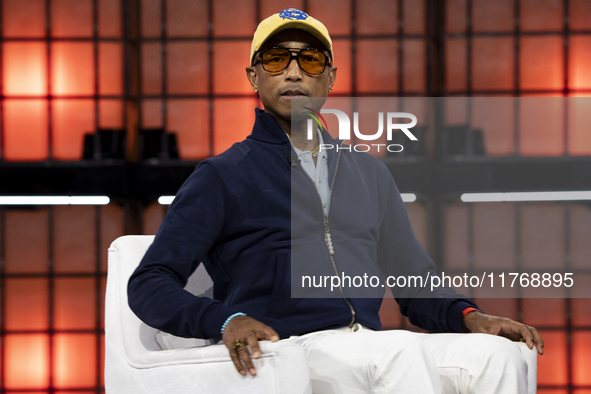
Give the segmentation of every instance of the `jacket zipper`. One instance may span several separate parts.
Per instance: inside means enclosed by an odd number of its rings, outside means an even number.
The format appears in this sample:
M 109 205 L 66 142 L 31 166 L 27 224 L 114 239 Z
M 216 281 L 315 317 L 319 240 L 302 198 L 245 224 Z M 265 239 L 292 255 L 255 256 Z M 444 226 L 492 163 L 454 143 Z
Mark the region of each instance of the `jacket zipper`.
M 329 227 L 328 216 L 324 214 L 324 210 L 321 209 L 323 217 L 323 222 L 325 241 L 334 270 L 338 277 L 340 277 L 333 255 L 334 255 L 334 246 L 333 246 Z M 332 193 L 333 187 L 340 160 L 341 152 L 340 150 L 338 153 L 336 166 L 329 192 L 329 203 L 328 214 L 330 214 Z M 351 311 L 352 319 L 350 325 L 354 324 L 356 314 L 354 309 L 352 305 L 345 296 L 342 288 L 339 283 L 339 288 L 344 299 Z M 315 183 L 309 175 L 304 169 L 304 172 L 312 182 L 315 188 L 320 199 L 321 207 L 322 209 L 322 201 L 321 196 Z M 344 142 L 344 140 L 340 145 L 341 149 Z

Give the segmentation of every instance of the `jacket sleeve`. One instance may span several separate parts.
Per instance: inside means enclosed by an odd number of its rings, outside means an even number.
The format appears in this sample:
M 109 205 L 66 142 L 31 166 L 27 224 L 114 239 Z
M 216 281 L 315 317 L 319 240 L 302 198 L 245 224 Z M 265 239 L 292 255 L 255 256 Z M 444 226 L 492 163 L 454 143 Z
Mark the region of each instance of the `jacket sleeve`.
M 130 308 L 140 319 L 150 326 L 180 337 L 210 338 L 221 339 L 220 329 L 225 320 L 235 311 L 210 298 L 195 296 L 183 289 L 191 275 L 222 233 L 226 206 L 225 195 L 222 181 L 212 165 L 202 161 L 178 192 L 151 245 L 128 282 L 128 298 Z
M 431 292 L 429 278 L 436 274 L 436 268 L 434 263 L 415 236 L 409 221 L 407 212 L 394 180 L 389 172 L 383 179 L 388 179 L 388 191 L 382 195 L 388 196 L 381 206 L 385 206 L 385 212 L 380 228 L 380 238 L 378 244 L 378 262 L 385 275 L 415 277 L 420 276 L 424 286 L 414 285 L 403 287 L 390 287 L 399 305 L 401 313 L 409 318 L 411 323 L 432 332 L 468 332 L 464 324 L 462 311 L 468 307 L 478 308 L 474 302 L 448 287 L 440 287 Z

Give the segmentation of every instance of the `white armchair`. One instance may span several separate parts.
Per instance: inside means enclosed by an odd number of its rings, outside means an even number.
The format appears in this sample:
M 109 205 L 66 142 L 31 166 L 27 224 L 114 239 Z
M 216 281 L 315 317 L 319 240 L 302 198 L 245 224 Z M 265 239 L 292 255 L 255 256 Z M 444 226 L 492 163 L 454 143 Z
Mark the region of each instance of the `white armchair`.
M 266 341 L 261 342 L 262 358 L 254 361 L 258 372 L 256 377 L 242 377 L 237 373 L 224 344 L 213 345 L 207 340 L 181 338 L 155 330 L 140 321 L 128 306 L 127 293 L 127 282 L 153 240 L 154 236 L 123 236 L 114 241 L 109 249 L 108 270 L 105 310 L 105 386 L 106 394 L 133 394 L 138 393 L 161 394 L 249 393 L 311 394 L 310 378 L 303 347 L 284 341 L 273 343 Z M 212 281 L 201 265 L 190 278 L 186 289 L 194 294 L 211 296 Z M 536 394 L 537 364 L 537 353 L 528 349 L 524 343 L 516 343 L 522 352 L 528 365 L 529 394 Z
M 129 308 L 127 298 L 127 282 L 153 240 L 154 236 L 123 236 L 114 241 L 109 249 L 109 256 L 105 311 L 105 388 L 107 394 L 133 394 L 137 393 L 164 394 L 257 393 L 282 393 L 305 394 L 311 393 L 308 368 L 306 363 L 304 351 L 301 347 L 284 341 L 276 343 L 261 342 L 262 358 L 254 360 L 257 371 L 257 377 L 243 377 L 238 374 L 223 344 L 211 345 L 210 341 L 181 338 L 160 332 L 142 323 Z M 190 279 L 186 289 L 197 295 L 207 293 L 213 284 L 202 265 Z
M 536 394 L 537 390 L 537 351 L 529 349 L 525 343 L 521 342 L 514 342 L 519 348 L 522 353 L 527 364 L 528 370 L 527 374 L 528 384 L 528 394 Z

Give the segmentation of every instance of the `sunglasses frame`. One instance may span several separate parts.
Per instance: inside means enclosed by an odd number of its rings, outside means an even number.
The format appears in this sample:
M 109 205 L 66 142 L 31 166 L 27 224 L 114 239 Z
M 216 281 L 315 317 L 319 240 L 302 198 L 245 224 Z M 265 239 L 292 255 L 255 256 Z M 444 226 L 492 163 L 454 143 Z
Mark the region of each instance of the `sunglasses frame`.
M 326 66 L 332 66 L 332 60 L 329 55 L 322 51 L 315 48 L 300 48 L 271 47 L 261 51 L 258 51 L 254 58 L 253 65 L 256 65 L 259 60 L 262 67 L 266 72 L 273 73 L 279 73 L 283 71 L 288 68 L 291 63 L 291 61 L 295 58 L 299 68 L 306 73 L 310 75 L 320 75 L 326 70 Z M 272 49 L 279 49 L 286 50 L 290 53 L 290 58 L 286 65 L 283 69 L 276 71 L 270 71 L 266 69 L 264 64 L 262 60 L 263 53 Z M 325 63 L 323 68 L 321 72 L 317 73 L 311 73 L 303 69 L 300 63 L 299 55 L 303 51 L 312 51 L 320 53 L 325 56 Z M 291 51 L 298 51 L 294 52 Z

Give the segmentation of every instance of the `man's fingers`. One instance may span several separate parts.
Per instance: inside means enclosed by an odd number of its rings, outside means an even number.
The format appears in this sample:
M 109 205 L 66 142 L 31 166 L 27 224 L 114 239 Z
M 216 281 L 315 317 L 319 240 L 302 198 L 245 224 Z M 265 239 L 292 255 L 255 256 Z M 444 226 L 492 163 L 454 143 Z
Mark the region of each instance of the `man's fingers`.
M 525 338 L 524 334 L 522 331 L 524 326 L 520 323 L 513 321 L 509 319 L 502 318 L 500 322 L 500 327 L 498 330 L 496 335 L 499 335 L 507 338 L 513 341 L 517 341 L 521 338 Z
M 522 336 L 527 344 L 528 348 L 532 349 L 535 346 L 538 353 L 542 355 L 544 351 L 544 343 L 538 331 L 533 327 L 523 325 L 520 330 Z
M 544 351 L 544 343 L 542 338 L 538 331 L 533 327 L 527 327 L 529 328 L 531 332 L 533 337 L 533 341 L 535 342 L 536 347 L 539 354 L 542 355 Z
M 523 325 L 519 328 L 519 331 L 529 349 L 532 349 L 533 345 L 534 345 L 533 340 L 533 336 L 531 332 L 527 326 Z
M 510 319 L 484 315 L 479 315 L 470 313 L 465 317 L 471 316 L 471 323 L 476 329 L 472 330 L 472 332 L 485 332 L 490 334 L 502 336 L 514 341 L 520 340 L 525 342 L 529 349 L 533 349 L 534 345 L 539 354 L 543 354 L 544 350 L 544 343 L 540 334 L 535 328 L 521 323 L 516 322 Z M 482 318 L 486 318 L 489 320 L 485 320 L 485 325 L 474 323 L 475 318 L 481 319 Z M 477 327 L 484 327 L 481 329 Z
M 243 376 L 247 375 L 246 374 L 246 372 L 236 352 L 232 349 L 230 351 L 230 355 L 231 359 L 235 366 L 238 372 Z
M 252 355 L 253 358 L 256 359 L 260 358 L 262 353 L 261 352 L 258 341 L 257 336 L 253 335 L 255 334 L 251 334 L 247 336 L 246 341 L 248 345 L 250 348 Z
M 260 330 L 258 334 L 259 334 L 258 339 L 272 340 L 270 341 L 275 342 L 279 341 L 279 336 L 274 329 L 268 326 L 265 326 L 264 328 Z
M 239 316 L 234 318 L 226 325 L 222 338 L 226 346 L 229 350 L 231 358 L 237 370 L 244 376 L 249 373 L 254 376 L 257 372 L 252 359 L 259 359 L 262 355 L 258 340 L 268 339 L 274 342 L 279 341 L 279 335 L 270 327 L 256 320 L 246 316 Z
M 247 344 L 243 344 L 242 346 L 236 348 L 236 352 L 238 356 L 248 371 L 251 375 L 255 375 L 256 374 L 256 370 L 253 364 Z M 248 343 L 248 339 L 251 336 L 247 337 L 247 341 Z

